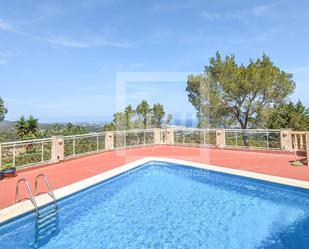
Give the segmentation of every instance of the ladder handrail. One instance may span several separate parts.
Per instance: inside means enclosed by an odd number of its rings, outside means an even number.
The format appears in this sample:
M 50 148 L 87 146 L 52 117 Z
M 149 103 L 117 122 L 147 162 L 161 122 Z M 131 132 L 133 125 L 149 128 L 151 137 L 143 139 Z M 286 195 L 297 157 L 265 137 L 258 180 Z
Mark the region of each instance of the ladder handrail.
M 22 182 L 26 183 L 25 184 L 30 197 L 29 197 L 25 199 L 29 199 L 35 208 L 37 214 L 39 211 L 39 210 L 35 199 L 30 187 L 28 180 L 25 178 L 23 177 L 17 181 L 16 186 L 15 199 L 15 203 L 19 203 L 22 200 L 26 198 L 20 199 L 19 196 L 19 184 Z
M 48 178 L 49 177 L 45 174 L 40 174 L 36 176 L 35 181 L 35 194 L 36 196 L 40 194 L 41 193 L 46 193 L 51 196 L 51 197 L 53 200 L 56 207 L 56 208 L 58 207 L 57 204 L 57 200 L 54 194 L 53 189 L 50 184 Z M 38 192 L 38 179 L 41 177 L 43 177 L 45 183 L 48 189 L 48 192 Z

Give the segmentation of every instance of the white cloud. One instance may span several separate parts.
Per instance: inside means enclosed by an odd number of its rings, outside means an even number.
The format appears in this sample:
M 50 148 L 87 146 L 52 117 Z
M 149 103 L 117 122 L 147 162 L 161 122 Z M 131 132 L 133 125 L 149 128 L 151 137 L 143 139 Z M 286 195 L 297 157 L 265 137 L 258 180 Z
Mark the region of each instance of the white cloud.
M 1 19 L 0 20 L 0 30 L 9 31 L 13 30 L 13 27 L 7 22 Z
M 7 22 L 0 20 L 0 30 L 8 32 L 27 37 L 33 39 L 39 40 L 43 42 L 49 43 L 50 45 L 54 45 L 63 47 L 78 48 L 91 48 L 104 46 L 122 48 L 126 48 L 135 47 L 135 45 L 126 41 L 117 41 L 109 40 L 100 36 L 93 37 L 89 38 L 88 37 L 80 39 L 73 39 L 66 36 L 53 36 L 49 37 L 41 36 L 19 30 Z
M 214 21 L 224 19 L 246 19 L 253 16 L 254 17 L 258 17 L 263 15 L 271 11 L 277 4 L 278 3 L 270 3 L 272 4 L 259 5 L 252 8 L 236 12 L 218 13 L 220 12 L 215 13 L 211 13 L 206 11 L 201 12 L 201 17 L 207 19 L 211 21 Z
M 43 39 L 52 44 L 65 47 L 78 48 L 91 48 L 103 46 L 117 47 L 120 48 L 127 48 L 134 47 L 135 45 L 125 41 L 123 42 L 118 42 L 110 41 L 106 39 L 99 37 L 89 39 L 85 40 L 75 40 L 67 37 L 61 36 L 56 36 L 58 37 L 48 38 L 43 38 Z
M 217 13 L 209 13 L 204 11 L 201 13 L 201 17 L 209 20 L 214 21 L 218 19 L 222 19 L 224 17 L 223 14 Z

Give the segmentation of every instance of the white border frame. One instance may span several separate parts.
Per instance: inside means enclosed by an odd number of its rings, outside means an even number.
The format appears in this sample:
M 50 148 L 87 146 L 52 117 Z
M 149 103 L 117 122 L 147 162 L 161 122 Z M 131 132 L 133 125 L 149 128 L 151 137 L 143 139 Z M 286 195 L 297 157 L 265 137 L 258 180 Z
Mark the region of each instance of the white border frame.
M 91 177 L 66 186 L 55 190 L 54 192 L 56 199 L 61 199 L 95 185 L 123 173 L 147 163 L 154 161 L 171 163 L 203 169 L 234 175 L 260 180 L 296 187 L 309 190 L 309 182 L 293 179 L 263 174 L 247 171 L 228 168 L 206 164 L 176 159 L 159 157 L 146 157 L 116 168 Z M 28 200 L 0 210 L 0 224 L 32 211 L 34 210 L 32 203 Z M 46 194 L 35 197 L 38 207 L 41 207 L 52 202 L 52 200 L 48 194 Z

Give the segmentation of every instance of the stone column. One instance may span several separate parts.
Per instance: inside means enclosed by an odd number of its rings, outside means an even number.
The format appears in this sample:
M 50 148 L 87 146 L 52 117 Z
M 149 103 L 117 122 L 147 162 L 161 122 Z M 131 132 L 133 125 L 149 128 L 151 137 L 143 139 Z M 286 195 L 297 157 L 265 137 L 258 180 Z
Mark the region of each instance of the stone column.
M 57 163 L 58 162 L 64 160 L 64 137 L 62 136 L 56 136 L 52 137 L 52 150 L 51 159 L 53 163 Z
M 226 144 L 225 131 L 225 129 L 216 129 L 216 144 L 217 148 L 221 148 L 219 149 L 225 148 Z
M 286 151 L 291 151 L 293 150 L 292 143 L 292 137 L 291 130 L 289 129 L 283 129 L 281 130 L 280 131 L 280 140 L 281 150 Z
M 155 145 L 160 144 L 161 144 L 161 129 L 159 128 L 155 128 L 154 131 L 154 143 Z
M 174 132 L 172 128 L 168 128 L 170 129 L 166 129 L 166 143 L 169 144 L 174 144 Z
M 106 132 L 105 137 L 105 150 L 113 150 L 114 148 L 114 132 Z

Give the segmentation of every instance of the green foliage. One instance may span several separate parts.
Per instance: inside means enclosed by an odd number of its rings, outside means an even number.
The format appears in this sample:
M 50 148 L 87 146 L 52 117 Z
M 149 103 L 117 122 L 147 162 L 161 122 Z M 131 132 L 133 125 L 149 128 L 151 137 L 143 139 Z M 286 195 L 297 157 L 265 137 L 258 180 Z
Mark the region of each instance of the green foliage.
M 76 125 L 71 124 L 73 123 L 68 123 L 66 126 L 57 124 L 54 125 L 50 128 L 41 132 L 41 136 L 43 137 L 62 136 L 80 135 L 88 133 L 87 132 L 87 131 L 84 127 Z
M 108 123 L 110 124 L 105 124 L 103 127 L 103 131 L 112 131 L 116 130 L 116 128 L 114 124 L 115 123 Z
M 128 130 L 132 128 L 132 120 L 136 112 L 135 111 L 132 107 L 133 106 L 129 105 L 125 108 L 124 114 L 125 122 L 125 129 Z
M 138 114 L 141 119 L 143 123 L 144 128 L 146 129 L 148 125 L 149 120 L 150 122 L 150 117 L 151 109 L 147 101 L 146 100 L 142 100 L 142 102 L 138 105 L 136 109 L 136 113 Z
M 152 108 L 153 114 L 152 119 L 153 117 L 153 123 L 158 127 L 160 126 L 165 115 L 165 113 L 163 105 L 162 105 L 158 103 L 156 104 L 154 104 Z
M 301 161 L 297 160 L 293 161 L 291 163 L 292 166 L 303 166 L 304 165 Z
M 11 162 L 6 162 L 2 164 L 0 169 L 4 171 L 5 170 L 14 168 L 13 165 L 13 163 Z
M 116 129 L 117 130 L 125 130 L 126 128 L 126 121 L 125 114 L 122 112 L 118 112 L 114 114 L 114 117 L 113 122 Z
M 285 102 L 288 96 L 294 91 L 295 84 L 292 79 L 292 75 L 281 70 L 273 64 L 269 57 L 264 54 L 261 59 L 251 60 L 247 66 L 237 64 L 234 56 L 228 56 L 222 59 L 218 51 L 215 57 L 210 58 L 210 65 L 205 67 L 204 73 L 199 75 L 188 75 L 187 90 L 189 100 L 196 109 L 198 117 L 200 121 L 200 127 L 238 126 L 244 129 L 251 127 L 263 126 L 266 121 L 268 110 L 274 106 Z
M 273 112 L 272 112 L 270 116 L 267 124 L 267 128 L 274 129 L 287 128 L 295 130 L 309 130 L 309 109 L 304 106 L 299 100 L 295 105 L 291 101 L 287 104 L 282 104 L 275 108 Z
M 31 114 L 28 119 L 24 119 L 26 118 L 23 116 L 19 119 L 15 125 L 15 128 L 17 136 L 22 139 L 27 140 L 31 139 L 35 139 L 37 138 L 39 134 L 38 129 L 38 119 L 35 119 Z
M 0 96 L 0 121 L 3 121 L 5 117 L 5 115 L 6 115 L 8 111 L 4 104 L 4 102 L 2 98 Z
M 172 114 L 168 114 L 166 120 L 164 122 L 165 125 L 169 125 L 171 121 L 173 118 Z
M 135 111 L 131 105 L 129 105 L 125 108 L 124 112 L 118 112 L 114 114 L 114 117 L 112 122 L 103 126 L 103 131 L 125 130 L 136 129 L 142 129 L 152 127 L 154 126 L 159 127 L 162 123 L 166 124 L 166 125 L 170 123 L 172 119 L 172 115 L 168 113 L 166 120 L 163 120 L 165 116 L 165 112 L 163 104 L 158 103 L 154 104 L 152 109 L 146 100 L 143 100 L 137 107 Z

